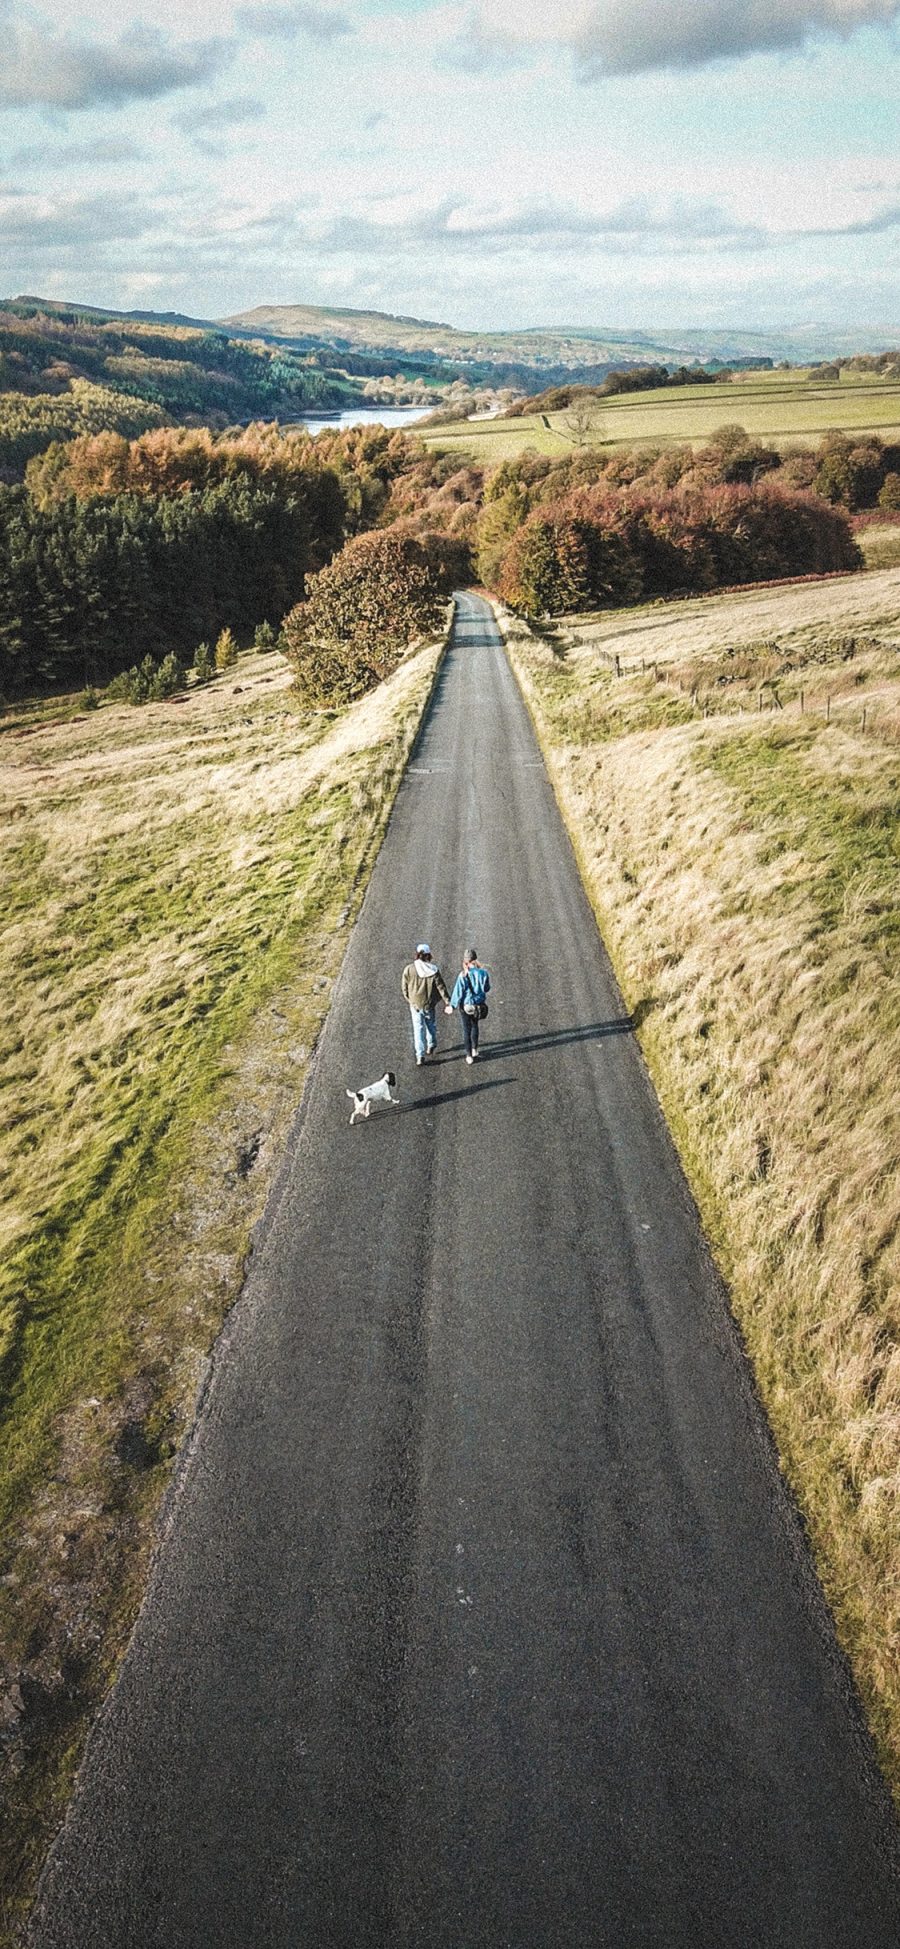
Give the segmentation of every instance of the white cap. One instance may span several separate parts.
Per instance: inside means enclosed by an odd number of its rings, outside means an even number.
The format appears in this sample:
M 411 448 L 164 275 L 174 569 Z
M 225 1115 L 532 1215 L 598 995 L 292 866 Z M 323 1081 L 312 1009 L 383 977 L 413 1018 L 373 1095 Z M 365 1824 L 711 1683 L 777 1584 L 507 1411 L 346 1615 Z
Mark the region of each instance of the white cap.
M 416 954 L 422 956 L 431 956 L 431 950 L 430 946 L 427 942 L 423 942 L 417 945 Z

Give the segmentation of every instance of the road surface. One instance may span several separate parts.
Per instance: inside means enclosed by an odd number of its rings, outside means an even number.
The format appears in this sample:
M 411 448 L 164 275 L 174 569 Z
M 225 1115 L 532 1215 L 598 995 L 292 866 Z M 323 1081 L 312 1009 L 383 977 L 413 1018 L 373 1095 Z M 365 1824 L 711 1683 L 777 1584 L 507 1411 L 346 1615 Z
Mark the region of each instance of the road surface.
M 38 1949 L 683 1949 L 892 1949 L 900 1942 L 894 1822 L 686 1187 L 601 946 L 535 741 L 486 604 L 468 596 L 348 952 L 297 1130 L 182 1473 L 171 1528 L 119 1682 L 92 1738 L 70 1814 L 47 1869 L 32 1931 Z M 452 977 L 463 946 L 475 945 L 494 975 L 480 1063 L 464 1065 L 457 1022 L 441 1017 L 439 1060 L 417 1071 L 398 976 L 419 939 L 429 938 Z M 350 1129 L 344 1086 L 369 1080 L 394 1067 L 403 1105 Z

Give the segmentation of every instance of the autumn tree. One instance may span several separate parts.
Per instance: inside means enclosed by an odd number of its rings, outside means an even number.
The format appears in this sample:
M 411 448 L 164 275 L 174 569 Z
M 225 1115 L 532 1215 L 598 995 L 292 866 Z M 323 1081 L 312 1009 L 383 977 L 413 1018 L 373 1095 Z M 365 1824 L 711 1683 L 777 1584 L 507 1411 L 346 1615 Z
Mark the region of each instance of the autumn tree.
M 226 626 L 221 631 L 215 644 L 214 657 L 216 671 L 222 672 L 232 667 L 237 659 L 238 652 L 236 640 L 230 627 Z
M 528 491 L 522 483 L 514 479 L 509 479 L 497 492 L 489 482 L 490 491 L 486 490 L 484 505 L 479 516 L 476 531 L 476 560 L 479 579 L 487 587 L 494 587 L 504 557 L 513 536 L 526 519 L 529 509 Z
M 390 675 L 414 639 L 436 626 L 442 607 L 441 577 L 421 540 L 389 528 L 356 537 L 343 548 L 328 567 L 310 578 L 307 599 L 290 612 L 283 625 L 284 648 L 294 668 L 296 687 L 306 702 L 316 707 L 347 702 Z
M 858 567 L 862 560 L 844 515 L 811 494 L 788 494 L 775 488 L 717 485 L 687 492 L 574 493 L 558 503 L 538 506 L 512 540 L 502 565 L 497 590 L 515 608 L 531 616 L 572 612 L 646 596 L 705 591 L 714 587 Z

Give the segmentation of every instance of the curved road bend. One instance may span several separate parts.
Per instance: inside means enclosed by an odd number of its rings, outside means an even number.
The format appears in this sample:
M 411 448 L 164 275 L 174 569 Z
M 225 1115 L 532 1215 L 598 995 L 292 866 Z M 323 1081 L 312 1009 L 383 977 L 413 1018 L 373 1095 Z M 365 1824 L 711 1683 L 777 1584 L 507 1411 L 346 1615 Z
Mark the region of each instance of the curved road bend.
M 622 1007 L 525 712 L 485 603 L 465 595 L 433 706 L 403 784 L 337 990 L 292 1149 L 221 1349 L 164 1548 L 118 1684 L 92 1738 L 68 1819 L 45 1875 L 31 1940 L 46 1949 L 685 1949 L 898 1949 L 897 1832 L 679 1168 Z M 438 1062 L 417 1072 L 398 982 L 402 963 L 420 937 L 430 937 L 446 968 L 474 940 L 496 980 L 482 1061 L 468 1069 L 445 1017 Z M 344 1085 L 368 1080 L 395 1067 L 404 1105 L 350 1130 Z

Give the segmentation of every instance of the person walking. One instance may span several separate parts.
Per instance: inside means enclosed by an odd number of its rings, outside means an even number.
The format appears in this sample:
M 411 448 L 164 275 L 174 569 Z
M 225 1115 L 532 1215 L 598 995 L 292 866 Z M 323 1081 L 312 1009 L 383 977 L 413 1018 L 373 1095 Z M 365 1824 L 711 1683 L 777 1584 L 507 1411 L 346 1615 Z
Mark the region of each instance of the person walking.
M 486 1017 L 488 1012 L 487 997 L 491 984 L 489 971 L 480 963 L 475 948 L 468 948 L 464 953 L 462 965 L 445 1012 L 460 1009 L 467 1064 L 471 1064 L 477 1059 L 478 1053 L 480 1021 Z
M 402 993 L 411 1011 L 414 1045 L 417 1065 L 421 1065 L 436 1050 L 436 1026 L 435 1011 L 438 998 L 442 997 L 446 1009 L 449 1005 L 448 990 L 438 966 L 433 960 L 430 945 L 423 942 L 417 946 L 415 959 L 404 968 L 402 976 Z

